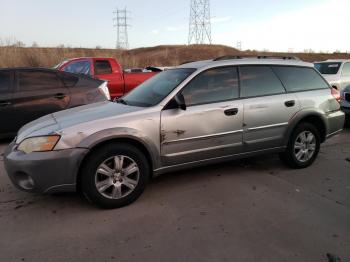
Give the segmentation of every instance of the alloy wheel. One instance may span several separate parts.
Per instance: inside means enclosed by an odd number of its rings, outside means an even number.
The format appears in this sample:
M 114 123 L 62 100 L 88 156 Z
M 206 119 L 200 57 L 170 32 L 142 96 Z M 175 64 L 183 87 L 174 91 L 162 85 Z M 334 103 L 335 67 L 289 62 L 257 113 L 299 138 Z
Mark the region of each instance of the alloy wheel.
M 132 158 L 122 155 L 117 155 L 107 159 L 100 164 L 95 174 L 95 185 L 99 193 L 105 197 L 111 199 L 119 199 L 124 197 L 128 195 L 133 192 L 137 185 L 140 177 L 139 168 L 136 162 Z

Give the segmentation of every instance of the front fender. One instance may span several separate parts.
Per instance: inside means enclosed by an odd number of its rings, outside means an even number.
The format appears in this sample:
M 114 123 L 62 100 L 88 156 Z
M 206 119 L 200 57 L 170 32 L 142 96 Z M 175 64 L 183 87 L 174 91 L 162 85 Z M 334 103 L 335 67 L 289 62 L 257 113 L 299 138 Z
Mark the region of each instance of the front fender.
M 110 140 L 117 139 L 130 139 L 140 143 L 146 148 L 151 158 L 153 167 L 155 169 L 160 167 L 159 157 L 160 153 L 158 148 L 154 141 L 150 138 L 146 136 L 140 131 L 136 129 L 130 128 L 125 128 L 121 127 L 119 128 L 112 128 L 99 131 L 84 138 L 77 146 L 78 147 L 91 149 L 99 144 Z

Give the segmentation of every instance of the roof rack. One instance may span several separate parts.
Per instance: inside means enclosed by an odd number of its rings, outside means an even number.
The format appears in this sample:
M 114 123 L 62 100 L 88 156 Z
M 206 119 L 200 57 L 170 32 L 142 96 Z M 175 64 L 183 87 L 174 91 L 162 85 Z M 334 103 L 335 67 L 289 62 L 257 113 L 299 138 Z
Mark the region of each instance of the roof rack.
M 235 59 L 242 59 L 242 57 L 237 55 L 228 55 L 224 56 L 218 57 L 214 59 L 212 60 L 214 61 L 228 60 Z
M 301 60 L 297 57 L 289 56 L 272 56 L 266 55 L 248 56 L 243 56 L 245 57 L 234 55 L 225 55 L 227 56 L 223 56 L 213 59 L 213 61 L 220 61 L 224 60 L 239 59 L 249 58 L 266 59 L 274 59 L 291 60 Z
M 186 61 L 179 64 L 182 65 L 190 63 L 195 62 L 195 60 L 191 60 L 187 61 Z

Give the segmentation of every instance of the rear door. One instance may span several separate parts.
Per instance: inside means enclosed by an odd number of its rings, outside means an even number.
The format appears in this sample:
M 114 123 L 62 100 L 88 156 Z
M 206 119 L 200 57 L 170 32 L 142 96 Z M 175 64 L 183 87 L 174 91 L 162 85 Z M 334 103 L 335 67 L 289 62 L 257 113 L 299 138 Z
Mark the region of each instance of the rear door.
M 238 99 L 239 94 L 238 73 L 236 67 L 225 67 L 212 69 L 202 72 L 183 88 L 182 92 L 187 106 L 187 110 L 173 109 L 163 110 L 161 114 L 161 150 L 162 160 L 165 165 L 173 165 L 195 161 L 220 157 L 240 153 L 242 149 L 242 134 L 243 108 L 242 101 Z
M 57 75 L 55 71 L 43 70 L 18 70 L 16 73 L 16 78 L 17 86 L 13 101 L 14 111 L 14 117 L 16 120 L 16 128 L 18 129 L 25 124 L 42 116 L 55 112 L 66 109 L 70 101 L 70 96 L 69 89 L 64 85 L 62 81 Z
M 1 70 L 0 73 L 0 122 L 1 120 L 0 129 L 0 136 L 6 136 L 6 134 L 10 134 L 16 132 L 16 130 L 13 130 L 13 122 L 14 120 L 12 116 L 13 106 L 13 85 L 14 75 L 13 71 Z
M 124 84 L 123 73 L 120 67 L 116 62 L 112 62 L 112 60 L 106 59 L 94 59 L 94 73 L 97 78 L 108 82 L 108 87 L 112 98 L 124 96 Z
M 299 109 L 299 105 L 294 93 L 287 93 L 280 80 L 269 66 L 240 66 L 241 92 L 241 96 L 244 108 L 244 132 L 243 139 L 246 151 L 253 151 L 283 146 L 283 138 L 288 126 L 288 122 Z

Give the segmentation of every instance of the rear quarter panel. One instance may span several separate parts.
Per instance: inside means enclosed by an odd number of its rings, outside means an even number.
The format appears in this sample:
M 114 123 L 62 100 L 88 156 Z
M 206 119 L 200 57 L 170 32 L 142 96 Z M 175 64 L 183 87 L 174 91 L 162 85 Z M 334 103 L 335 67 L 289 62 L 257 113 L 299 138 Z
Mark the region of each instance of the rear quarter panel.
M 79 80 L 75 86 L 71 87 L 69 87 L 71 96 L 70 104 L 69 104 L 68 108 L 94 103 L 98 102 L 105 101 L 107 100 L 105 96 L 98 90 L 98 88 L 103 82 L 103 81 L 95 79 L 83 78 L 79 78 Z
M 292 120 L 290 126 L 291 127 L 289 131 L 301 120 L 305 117 L 310 116 L 316 116 L 320 118 L 323 122 L 326 128 L 326 136 L 327 136 L 342 129 L 344 124 L 344 114 L 340 110 L 340 105 L 332 95 L 331 90 L 327 88 L 327 89 L 316 90 L 301 92 L 296 93 L 300 104 L 301 109 L 295 116 Z

